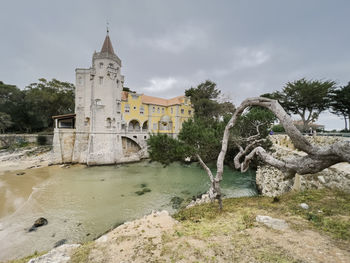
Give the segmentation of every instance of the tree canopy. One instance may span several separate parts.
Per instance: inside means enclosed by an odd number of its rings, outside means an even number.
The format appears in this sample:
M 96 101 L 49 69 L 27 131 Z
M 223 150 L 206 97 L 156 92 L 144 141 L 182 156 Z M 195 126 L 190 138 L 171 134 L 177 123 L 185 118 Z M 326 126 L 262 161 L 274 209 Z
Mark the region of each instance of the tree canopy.
M 3 129 L 14 132 L 24 132 L 41 131 L 53 126 L 52 116 L 62 114 L 74 112 L 74 85 L 68 82 L 64 82 L 54 79 L 48 81 L 42 77 L 37 83 L 32 83 L 23 90 L 21 90 L 14 85 L 10 85 L 0 82 L 0 112 L 10 116 L 11 124 L 10 126 L 8 121 L 6 121 L 7 125 Z
M 307 80 L 304 78 L 292 82 L 288 82 L 283 89 L 282 92 L 278 91 L 271 94 L 265 94 L 264 97 L 268 97 L 273 99 L 277 99 L 287 113 L 292 114 L 296 114 L 300 116 L 303 122 L 304 130 L 307 130 L 309 123 L 314 121 L 318 119 L 319 114 L 330 107 L 331 99 L 330 94 L 335 88 L 335 82 L 329 80 L 325 81 L 317 80 Z
M 332 91 L 331 96 L 331 111 L 336 114 L 343 117 L 345 122 L 345 130 L 348 130 L 347 121 L 348 120 L 350 120 L 350 81 L 347 85 L 336 89 Z

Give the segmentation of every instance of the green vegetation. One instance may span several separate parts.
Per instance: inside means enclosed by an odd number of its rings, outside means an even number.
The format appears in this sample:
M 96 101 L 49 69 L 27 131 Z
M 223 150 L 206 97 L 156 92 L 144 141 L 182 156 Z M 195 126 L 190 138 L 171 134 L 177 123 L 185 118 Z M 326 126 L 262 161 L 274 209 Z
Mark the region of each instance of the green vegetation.
M 223 199 L 223 210 L 220 212 L 215 204 L 207 204 L 179 211 L 174 217 L 178 220 L 185 222 L 190 222 L 194 223 L 206 220 L 216 220 L 229 214 L 239 211 L 243 212 L 242 222 L 249 222 L 244 224 L 249 227 L 250 223 L 249 218 L 254 218 L 259 213 L 267 213 L 271 215 L 290 217 L 295 216 L 303 218 L 305 223 L 304 227 L 314 228 L 327 234 L 336 239 L 343 240 L 350 240 L 350 194 L 336 190 L 323 189 L 321 190 L 311 190 L 299 192 L 291 192 L 279 197 L 279 202 L 273 202 L 273 198 L 260 196 L 256 197 L 250 197 Z M 300 208 L 300 203 L 306 203 L 311 207 L 307 210 Z
M 74 84 L 53 79 L 50 81 L 42 78 L 36 83 L 32 83 L 23 90 L 21 90 L 15 86 L 6 84 L 0 81 L 0 132 L 36 132 L 48 129 L 52 129 L 53 123 L 52 116 L 61 114 L 72 113 L 74 110 Z
M 38 257 L 47 253 L 47 251 L 38 253 L 40 252 L 35 251 L 33 254 L 20 259 L 11 260 L 6 262 L 7 263 L 27 263 L 30 259 Z
M 266 94 L 262 96 L 273 98 L 273 99 L 277 99 L 282 106 L 288 113 L 292 114 L 296 114 L 300 116 L 303 122 L 303 128 L 305 132 L 308 128 L 308 124 L 318 119 L 319 114 L 329 108 L 331 104 L 331 93 L 335 88 L 335 81 L 306 80 L 305 78 L 292 82 L 288 82 L 283 89 L 282 92 L 277 91 L 271 94 Z
M 273 125 L 272 130 L 274 132 L 285 132 L 285 130 L 283 126 L 279 124 L 275 125 Z
M 345 86 L 338 88 L 331 93 L 331 108 L 332 112 L 344 118 L 345 126 L 345 131 L 348 131 L 348 122 L 346 121 L 350 121 L 350 81 L 347 86 Z
M 89 242 L 84 244 L 79 247 L 75 250 L 74 250 L 73 254 L 72 254 L 69 262 L 71 263 L 75 263 L 88 262 L 88 259 L 90 252 L 93 248 L 93 241 L 91 241 Z
M 222 92 L 216 88 L 216 84 L 208 80 L 198 85 L 196 88 L 191 88 L 185 91 L 186 96 L 189 96 L 194 109 L 194 118 L 183 123 L 182 128 L 177 139 L 172 138 L 164 134 L 153 134 L 148 141 L 149 151 L 151 160 L 167 165 L 175 161 L 183 161 L 187 157 L 194 157 L 191 159 L 196 159 L 197 153 L 205 163 L 216 161 L 218 155 L 221 149 L 222 136 L 226 125 L 235 110 L 234 105 L 230 102 L 219 102 L 219 96 Z M 272 112 L 261 107 L 251 107 L 248 112 L 241 116 L 237 124 L 234 128 L 231 133 L 228 151 L 226 157 L 226 163 L 230 165 L 238 150 L 237 146 L 234 142 L 238 142 L 244 147 L 246 143 L 244 139 L 257 133 L 257 127 L 262 138 L 266 137 L 275 118 Z M 262 145 L 267 149 L 271 144 L 270 142 L 266 142 Z

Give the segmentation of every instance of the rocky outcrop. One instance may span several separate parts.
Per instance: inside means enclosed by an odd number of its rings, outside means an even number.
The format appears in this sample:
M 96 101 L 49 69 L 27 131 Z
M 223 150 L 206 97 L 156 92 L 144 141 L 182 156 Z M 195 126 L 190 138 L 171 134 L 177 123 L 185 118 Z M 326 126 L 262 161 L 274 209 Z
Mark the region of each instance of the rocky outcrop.
M 36 258 L 31 259 L 28 263 L 46 263 L 50 262 L 55 263 L 65 263 L 70 261 L 71 255 L 71 254 L 74 250 L 75 249 L 81 245 L 78 244 L 65 244 L 67 245 L 62 245 L 58 247 L 53 249 L 49 252 L 48 253 Z
M 333 188 L 339 189 L 345 191 L 350 191 L 350 164 L 346 163 L 341 163 L 324 170 L 316 174 L 296 175 L 295 178 L 289 179 L 279 170 L 268 165 L 259 166 L 256 173 L 256 184 L 259 191 L 262 195 L 271 196 L 278 196 L 291 190 L 304 190 L 308 189 Z M 293 145 L 287 135 L 275 135 L 271 137 L 271 141 L 274 143 L 273 148 L 273 155 L 278 158 L 287 158 L 296 155 L 301 155 L 306 154 L 295 150 Z M 340 138 L 321 136 L 317 137 L 306 137 L 313 143 L 323 145 L 331 144 L 340 140 L 344 140 L 344 138 Z
M 206 193 L 201 196 L 201 197 L 191 201 L 190 204 L 189 204 L 185 207 L 188 208 L 198 205 L 211 202 L 211 200 L 208 193 Z
M 256 217 L 256 221 L 260 223 L 262 223 L 267 226 L 273 229 L 278 230 L 284 230 L 288 228 L 288 225 L 285 220 L 274 218 L 273 218 L 269 216 L 257 215 Z

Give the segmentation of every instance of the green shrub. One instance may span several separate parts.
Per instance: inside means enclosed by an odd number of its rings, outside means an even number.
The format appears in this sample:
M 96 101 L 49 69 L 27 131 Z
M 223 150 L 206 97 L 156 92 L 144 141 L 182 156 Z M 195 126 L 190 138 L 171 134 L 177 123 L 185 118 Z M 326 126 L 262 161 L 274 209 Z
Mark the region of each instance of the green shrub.
M 274 125 L 272 128 L 272 131 L 275 132 L 285 132 L 285 130 L 283 126 L 279 124 L 276 124 L 278 125 Z

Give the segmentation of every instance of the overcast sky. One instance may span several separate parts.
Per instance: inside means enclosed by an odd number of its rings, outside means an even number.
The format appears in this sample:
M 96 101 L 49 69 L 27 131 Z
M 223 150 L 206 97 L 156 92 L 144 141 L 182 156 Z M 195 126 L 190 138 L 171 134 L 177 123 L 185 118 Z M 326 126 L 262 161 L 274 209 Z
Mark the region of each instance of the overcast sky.
M 122 71 L 126 79 L 125 85 L 138 92 L 167 98 L 183 94 L 184 90 L 197 85 L 208 78 L 217 83 L 219 89 L 237 105 L 245 98 L 282 89 L 286 82 L 304 78 L 313 79 L 334 80 L 339 85 L 346 85 L 350 80 L 350 0 L 297 0 L 289 1 L 275 0 L 209 1 L 181 0 L 172 1 L 162 0 L 126 1 L 88 0 L 66 0 L 54 1 L 42 0 L 22 1 L 14 0 L 8 1 L 0 0 L 1 5 L 0 28 L 0 80 L 22 88 L 42 77 L 49 79 L 54 78 L 64 81 L 75 82 L 75 68 L 89 68 L 94 50 L 100 51 L 106 32 L 106 21 L 109 21 L 110 35 L 115 51 L 123 63 Z M 328 129 L 343 128 L 343 121 L 335 115 L 325 114 L 318 121 Z

